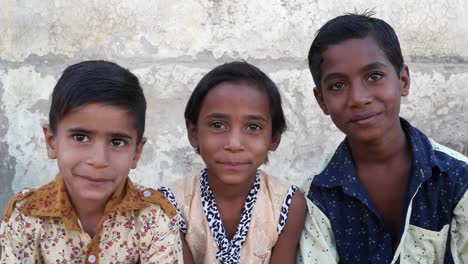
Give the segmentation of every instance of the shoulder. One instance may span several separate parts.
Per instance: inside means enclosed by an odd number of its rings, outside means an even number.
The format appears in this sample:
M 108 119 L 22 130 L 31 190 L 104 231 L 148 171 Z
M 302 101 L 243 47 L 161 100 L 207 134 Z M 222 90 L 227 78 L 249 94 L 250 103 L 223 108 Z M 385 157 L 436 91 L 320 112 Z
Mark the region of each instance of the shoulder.
M 36 188 L 26 188 L 21 191 L 15 194 L 6 205 L 3 216 L 3 221 L 8 221 L 11 216 L 12 213 L 15 208 L 19 208 L 27 199 L 30 195 L 34 193 L 35 189 Z
M 265 171 L 259 170 L 260 178 L 260 184 L 264 183 L 265 186 L 270 190 L 272 190 L 276 192 L 280 191 L 286 193 L 291 186 L 292 185 L 285 180 L 284 180 L 271 176 L 267 173 Z
M 170 189 L 173 191 L 176 196 L 181 195 L 185 195 L 189 193 L 193 193 L 195 190 L 200 184 L 200 177 L 197 173 L 196 175 L 192 175 L 187 177 L 185 177 L 177 181 L 170 185 Z
M 191 203 L 193 197 L 200 189 L 200 175 L 194 175 L 192 176 L 185 177 L 173 183 L 166 187 L 162 187 L 158 189 L 164 193 L 173 203 L 178 205 L 182 207 Z
M 187 226 L 186 219 L 189 220 L 190 216 L 191 207 L 193 203 L 197 204 L 197 199 L 196 194 L 200 195 L 200 193 L 195 191 L 200 189 L 200 184 L 199 175 L 194 175 L 196 176 L 187 177 L 177 181 L 170 187 L 161 187 L 158 189 L 172 204 L 176 209 L 179 221 L 179 228 L 181 232 L 186 233 L 187 231 Z
M 333 166 L 332 161 L 337 162 L 341 162 L 347 153 L 347 148 L 345 140 L 344 140 L 333 150 L 325 152 L 323 156 L 319 158 L 312 162 L 310 172 L 308 177 L 299 185 L 299 189 L 306 195 L 310 191 L 312 183 L 314 179 L 321 175 L 330 164 Z
M 5 222 L 10 217 L 12 212 L 16 208 L 23 210 L 27 213 L 34 209 L 34 208 L 47 207 L 48 204 L 51 204 L 51 199 L 53 200 L 57 195 L 57 185 L 55 180 L 43 185 L 36 188 L 26 188 L 19 192 L 14 195 L 11 199 L 6 206 L 4 210 L 3 219 Z
M 270 194 L 270 196 L 274 196 L 283 197 L 283 206 L 287 205 L 288 208 L 293 200 L 293 197 L 300 200 L 295 196 L 303 196 L 298 186 L 292 184 L 285 180 L 274 177 L 269 175 L 265 172 L 260 170 L 260 183 L 264 182 L 264 186 Z M 297 192 L 300 195 L 296 195 Z
M 455 200 L 459 200 L 466 193 L 468 189 L 468 158 L 462 154 L 454 150 L 440 144 L 429 138 L 433 151 L 434 151 L 435 161 L 439 168 L 446 174 L 448 179 L 455 187 L 456 191 L 456 195 Z
M 280 215 L 280 226 L 281 222 L 285 222 L 287 218 L 290 210 L 294 214 L 303 210 L 305 211 L 306 205 L 305 201 L 304 196 L 297 186 L 291 184 L 286 181 L 269 175 L 264 171 L 260 171 L 261 181 L 265 181 L 265 186 L 269 194 L 268 196 Z M 278 227 L 280 233 L 282 228 L 283 227 Z
M 33 245 L 37 242 L 35 234 L 37 234 L 44 226 L 44 218 L 39 216 L 31 215 L 28 210 L 34 207 L 35 202 L 30 200 L 30 199 L 37 190 L 36 188 L 26 188 L 13 196 L 6 206 L 4 212 L 0 227 L 0 239 L 4 234 L 11 239 L 22 241 L 27 241 L 27 245 Z
M 44 220 L 42 217 L 30 216 L 26 215 L 21 209 L 20 207 L 31 195 L 34 189 L 25 189 L 13 196 L 6 207 L 0 226 L 0 254 L 2 263 L 20 263 L 20 259 L 27 261 L 37 259 L 40 255 L 38 251 L 40 247 L 40 241 L 39 236 L 44 230 Z M 56 226 L 50 226 L 52 230 Z M 2 250 L 4 254 L 2 256 Z
M 437 158 L 438 159 L 445 162 L 447 164 L 455 169 L 459 167 L 467 168 L 468 164 L 468 157 L 467 157 L 460 153 L 443 145 L 442 145 L 430 138 L 429 139 L 430 143 Z
M 406 124 L 407 130 L 410 136 L 411 144 L 416 146 L 412 148 L 419 148 L 418 153 L 412 153 L 416 155 L 421 155 L 425 158 L 430 158 L 433 165 L 436 165 L 445 171 L 450 171 L 456 169 L 462 168 L 466 169 L 468 165 L 468 157 L 435 141 L 435 140 L 429 137 L 423 132 L 416 128 Z
M 158 236 L 170 233 L 178 232 L 178 228 L 180 223 L 180 216 L 177 212 L 177 210 L 173 204 L 159 191 L 151 188 L 147 188 L 142 192 L 146 192 L 141 199 L 145 202 L 149 202 L 149 206 L 146 206 L 138 210 L 135 221 L 139 227 L 140 232 L 146 233 L 156 231 L 154 234 Z M 144 239 L 148 239 L 152 236 L 149 236 Z
M 142 209 L 143 212 L 147 211 L 154 212 L 158 211 L 155 209 L 161 209 L 164 214 L 171 219 L 175 217 L 177 213 L 176 209 L 169 199 L 161 191 L 135 184 L 136 189 L 141 193 L 141 199 L 142 201 L 150 203 L 150 207 Z
M 428 138 L 430 143 L 434 154 L 434 163 L 439 167 L 442 172 L 446 172 L 450 177 L 450 178 L 463 185 L 468 185 L 468 158 L 462 154 L 456 151 L 438 143 L 432 139 Z

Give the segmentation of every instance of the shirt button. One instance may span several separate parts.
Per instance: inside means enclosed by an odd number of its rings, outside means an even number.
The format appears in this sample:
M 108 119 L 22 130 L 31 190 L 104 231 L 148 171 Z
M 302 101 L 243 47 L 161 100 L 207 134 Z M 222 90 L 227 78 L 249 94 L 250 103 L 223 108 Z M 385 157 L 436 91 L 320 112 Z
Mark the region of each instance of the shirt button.
M 143 196 L 146 197 L 147 197 L 151 196 L 151 192 L 148 190 L 147 190 L 143 192 Z
M 90 263 L 94 263 L 96 260 L 96 256 L 92 255 L 89 255 L 88 258 L 88 260 Z

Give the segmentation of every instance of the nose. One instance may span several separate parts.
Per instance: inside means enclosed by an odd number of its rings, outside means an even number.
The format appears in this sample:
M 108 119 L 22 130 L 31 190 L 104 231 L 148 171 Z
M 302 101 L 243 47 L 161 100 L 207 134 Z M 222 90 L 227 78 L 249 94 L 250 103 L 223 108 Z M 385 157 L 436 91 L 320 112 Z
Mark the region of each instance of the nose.
M 244 149 L 242 141 L 242 134 L 241 129 L 231 129 L 227 134 L 227 138 L 226 143 L 224 147 L 224 149 L 232 152 L 236 152 L 244 150 Z
M 90 151 L 87 158 L 86 163 L 96 168 L 103 168 L 108 166 L 109 164 L 109 158 L 108 147 L 106 144 L 102 143 L 96 143 Z
M 358 107 L 363 106 L 372 102 L 372 92 L 370 87 L 369 87 L 364 83 L 360 81 L 355 81 L 349 90 L 349 104 L 353 107 Z

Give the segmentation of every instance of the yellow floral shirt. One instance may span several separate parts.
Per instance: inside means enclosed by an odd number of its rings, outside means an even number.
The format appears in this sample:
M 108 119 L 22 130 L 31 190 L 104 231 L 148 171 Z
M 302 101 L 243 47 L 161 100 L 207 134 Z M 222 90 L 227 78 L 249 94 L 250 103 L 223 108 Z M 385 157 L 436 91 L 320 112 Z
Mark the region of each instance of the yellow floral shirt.
M 14 196 L 5 210 L 0 229 L 0 242 L 2 249 L 0 260 L 0 264 L 27 263 L 109 263 L 183 263 L 182 248 L 178 226 L 178 218 L 174 207 L 160 192 L 134 185 L 129 179 L 116 190 L 108 202 L 94 237 L 90 237 L 82 228 L 81 224 L 71 204 L 62 178 L 59 174 L 55 180 L 37 189 L 26 189 Z

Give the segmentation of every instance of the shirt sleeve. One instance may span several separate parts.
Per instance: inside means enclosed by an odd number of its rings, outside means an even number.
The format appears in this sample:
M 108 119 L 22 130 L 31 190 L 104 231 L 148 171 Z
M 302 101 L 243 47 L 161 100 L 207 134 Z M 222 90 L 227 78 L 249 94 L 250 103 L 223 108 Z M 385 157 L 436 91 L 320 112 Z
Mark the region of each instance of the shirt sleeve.
M 161 208 L 152 206 L 148 214 L 142 214 L 142 223 L 140 237 L 140 248 L 142 253 L 140 257 L 142 262 L 148 264 L 183 263 L 182 245 L 181 238 L 178 226 L 179 222 L 178 215 L 176 215 L 171 219 L 167 216 Z
M 451 233 L 451 239 L 450 243 L 452 252 L 452 256 L 455 263 L 468 263 L 468 195 L 466 190 L 462 198 L 455 208 L 454 211 L 454 221 L 452 222 Z
M 36 262 L 40 262 L 40 252 L 37 243 L 38 227 L 37 223 L 38 219 L 34 217 L 27 217 L 16 208 L 11 211 L 10 217 L 2 221 L 0 228 L 0 242 L 1 246 L 0 259 L 1 264 Z
M 301 234 L 300 243 L 300 250 L 297 263 L 338 263 L 339 259 L 336 248 L 335 240 L 329 219 L 327 217 L 310 199 L 306 199 L 308 210 L 306 217 L 304 228 Z

